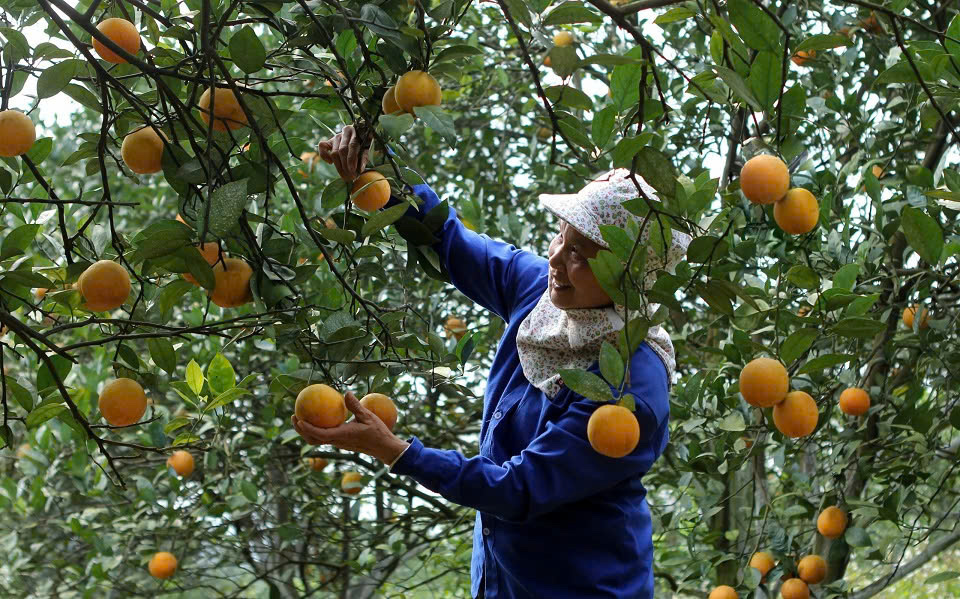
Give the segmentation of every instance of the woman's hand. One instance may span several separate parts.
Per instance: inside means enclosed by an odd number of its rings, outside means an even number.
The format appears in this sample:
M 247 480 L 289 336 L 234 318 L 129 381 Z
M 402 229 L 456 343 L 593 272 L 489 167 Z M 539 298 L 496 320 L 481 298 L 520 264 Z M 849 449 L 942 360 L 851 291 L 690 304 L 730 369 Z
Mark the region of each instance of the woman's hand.
M 355 415 L 354 419 L 339 426 L 331 428 L 319 428 L 293 415 L 291 421 L 296 431 L 309 443 L 314 445 L 331 444 L 341 449 L 360 452 L 371 456 L 386 464 L 391 464 L 409 444 L 395 436 L 375 414 L 360 404 L 353 392 L 348 391 L 345 396 L 346 407 Z
M 347 125 L 343 130 L 332 138 L 319 142 L 317 147 L 319 156 L 326 162 L 334 164 L 341 178 L 349 183 L 355 180 L 364 170 L 368 159 L 369 147 L 363 148 L 353 125 Z

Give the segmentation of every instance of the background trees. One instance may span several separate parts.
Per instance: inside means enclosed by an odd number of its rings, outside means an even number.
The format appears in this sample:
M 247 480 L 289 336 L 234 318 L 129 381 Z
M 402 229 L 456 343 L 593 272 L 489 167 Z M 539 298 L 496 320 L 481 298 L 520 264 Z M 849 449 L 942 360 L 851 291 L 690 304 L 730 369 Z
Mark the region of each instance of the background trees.
M 815 597 L 870 597 L 906 576 L 897 593 L 942 597 L 956 591 L 958 406 L 955 380 L 956 220 L 960 189 L 955 153 L 960 37 L 952 3 L 575 2 L 355 1 L 283 2 L 9 0 L 0 13 L 2 109 L 17 108 L 43 126 L 26 156 L 0 159 L 4 235 L 0 250 L 0 321 L 3 325 L 3 442 L 0 477 L 0 587 L 18 596 L 252 596 L 465 596 L 472 515 L 350 453 L 304 447 L 288 425 L 294 396 L 311 381 L 386 393 L 401 409 L 396 430 L 433 446 L 475 451 L 484 373 L 503 327 L 448 286 L 430 248 L 431 228 L 399 219 L 402 210 L 358 211 L 332 168 L 310 152 L 344 123 L 356 123 L 373 137 L 372 161 L 399 193 L 405 184 L 427 181 L 477 230 L 543 253 L 553 226 L 537 205 L 537 193 L 574 190 L 611 165 L 632 167 L 660 192 L 658 201 L 637 200 L 631 208 L 698 236 L 677 273 L 661 275 L 651 298 L 664 306 L 656 318 L 674 334 L 680 372 L 672 406 L 672 444 L 646 481 L 656 522 L 658 594 L 703 596 L 716 584 L 733 585 L 746 597 L 761 581 L 747 561 L 758 550 L 771 551 L 776 564 L 757 593 L 773 592 L 803 554 L 818 553 L 829 563 L 827 583 L 812 587 Z M 772 207 L 753 206 L 739 193 L 739 169 L 749 156 L 776 152 L 791 166 L 791 185 L 809 188 L 819 200 L 820 223 L 809 235 L 789 236 L 774 224 Z M 818 400 L 819 425 L 812 435 L 791 441 L 774 430 L 769 411 L 749 407 L 738 394 L 738 375 L 747 361 L 773 356 L 788 366 L 792 386 Z M 130 272 L 133 291 L 119 311 L 90 313 L 73 285 L 89 263 L 113 259 Z M 251 303 L 223 310 L 205 298 L 217 278 L 205 257 L 190 245 L 211 242 L 251 265 Z M 103 384 L 120 376 L 139 381 L 150 404 L 138 426 L 106 427 L 95 401 Z M 442 106 L 381 116 L 383 93 L 410 69 L 427 69 L 443 87 Z M 146 123 L 166 136 L 160 174 L 135 175 L 120 156 L 122 139 Z M 124 63 L 103 62 L 90 44 L 99 23 L 113 16 L 135 23 L 142 47 Z M 233 90 L 241 109 L 219 130 L 201 117 L 200 97 L 212 84 Z M 817 513 L 834 502 L 846 505 L 852 520 L 843 538 L 831 542 L 814 533 Z M 866 388 L 873 404 L 866 417 L 846 417 L 837 408 L 838 394 L 850 385 Z M 149 579 L 146 564 L 157 550 L 175 553 L 180 569 L 166 582 Z M 182 480 L 165 468 L 174 448 L 192 452 L 197 470 Z M 622 286 L 630 255 L 616 255 L 598 275 L 608 287 Z M 928 327 L 903 325 L 903 310 L 917 303 L 929 311 Z M 72 112 L 66 128 L 39 116 L 53 102 Z M 363 473 L 361 494 L 340 493 L 340 473 Z M 444 331 L 450 315 L 466 322 L 465 337 Z M 331 461 L 320 473 L 302 459 L 307 455 Z

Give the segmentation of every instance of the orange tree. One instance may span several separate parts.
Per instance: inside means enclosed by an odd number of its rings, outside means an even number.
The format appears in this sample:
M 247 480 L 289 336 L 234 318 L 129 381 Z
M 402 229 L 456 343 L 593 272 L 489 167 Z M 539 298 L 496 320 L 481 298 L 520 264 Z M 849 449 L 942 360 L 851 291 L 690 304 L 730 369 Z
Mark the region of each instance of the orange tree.
M 655 520 L 657 592 L 703 597 L 723 584 L 743 595 L 800 588 L 799 559 L 817 554 L 827 562 L 826 578 L 811 586 L 813 597 L 871 597 L 927 565 L 909 592 L 935 594 L 957 572 L 927 564 L 957 542 L 958 456 L 955 313 L 960 185 L 953 149 L 960 84 L 960 22 L 951 3 L 785 2 L 423 1 L 9 0 L 0 11 L 2 110 L 26 114 L 0 113 L 2 408 L 0 464 L 0 587 L 20 596 L 78 596 L 106 587 L 124 596 L 465 596 L 472 515 L 354 453 L 305 446 L 288 424 L 298 392 L 312 383 L 391 397 L 399 412 L 395 432 L 470 454 L 476 451 L 484 376 L 503 326 L 453 291 L 432 248 L 440 214 L 412 222 L 403 205 L 368 211 L 315 153 L 317 143 L 350 122 L 371 145 L 372 165 L 406 201 L 406 185 L 427 180 L 471 228 L 543 253 L 554 225 L 537 206 L 537 193 L 576 190 L 593 174 L 613 166 L 631 168 L 659 192 L 627 205 L 652 228 L 651 243 L 660 248 L 671 227 L 695 235 L 686 261 L 641 297 L 638 230 L 607 230 L 611 247 L 592 264 L 602 286 L 634 312 L 626 335 L 599 355 L 603 380 L 583 372 L 564 373 L 567 383 L 597 400 L 613 396 L 622 379 L 623 358 L 655 323 L 672 332 L 680 366 L 671 404 L 671 445 L 645 480 Z M 779 360 L 789 372 L 789 389 L 814 399 L 817 411 L 751 407 L 740 394 L 740 370 L 758 356 Z M 782 158 L 801 203 L 754 204 L 740 193 L 740 168 L 759 153 Z M 108 425 L 101 413 L 101 390 L 117 379 L 132 379 L 144 390 L 147 411 L 131 426 Z M 817 517 L 829 505 L 845 510 L 847 527 L 833 540 L 817 533 Z M 851 386 L 865 390 L 871 407 L 860 417 L 842 413 L 838 397 Z M 442 89 L 401 90 L 402 108 L 394 86 L 409 71 L 429 72 Z M 774 564 L 764 577 L 748 565 L 755 551 L 767 551 Z M 70 114 L 66 128 L 40 116 L 54 104 Z M 105 259 L 110 279 L 80 276 Z M 147 567 L 158 553 L 166 567 Z

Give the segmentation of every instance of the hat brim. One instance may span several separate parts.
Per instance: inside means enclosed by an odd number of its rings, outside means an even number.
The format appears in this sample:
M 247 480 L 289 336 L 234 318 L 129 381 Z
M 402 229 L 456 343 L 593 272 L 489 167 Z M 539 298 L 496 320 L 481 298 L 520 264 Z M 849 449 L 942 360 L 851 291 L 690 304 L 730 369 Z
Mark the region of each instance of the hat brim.
M 579 211 L 578 205 L 581 197 L 577 194 L 539 194 L 539 200 L 541 205 L 548 210 L 558 218 L 566 222 L 581 234 L 604 247 L 608 247 L 598 228 L 591 231 L 585 231 L 576 225 L 577 221 L 582 219 L 576 218 Z

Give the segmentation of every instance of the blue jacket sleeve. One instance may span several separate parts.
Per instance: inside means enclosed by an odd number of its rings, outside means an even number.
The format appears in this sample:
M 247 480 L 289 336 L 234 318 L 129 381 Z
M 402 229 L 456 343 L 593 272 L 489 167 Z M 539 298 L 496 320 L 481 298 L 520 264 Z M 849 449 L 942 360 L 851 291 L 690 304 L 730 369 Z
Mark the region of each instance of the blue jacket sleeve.
M 426 448 L 418 438 L 413 438 L 410 446 L 391 469 L 392 473 L 410 475 L 422 485 L 455 503 L 476 509 L 507 521 L 522 522 L 550 512 L 560 506 L 577 501 L 604 491 L 629 478 L 644 474 L 659 456 L 665 443 L 666 418 L 658 419 L 656 412 L 663 412 L 658 408 L 652 408 L 642 396 L 636 396 L 636 415 L 640 424 L 641 438 L 637 448 L 630 454 L 621 458 L 612 458 L 596 453 L 586 436 L 587 422 L 593 413 L 601 404 L 574 394 L 574 398 L 557 421 L 553 422 L 517 456 L 502 464 L 497 464 L 482 455 L 467 459 L 456 451 Z
M 492 311 L 508 322 L 515 306 L 519 306 L 529 293 L 537 292 L 543 288 L 537 285 L 538 278 L 546 272 L 546 260 L 534 254 L 469 230 L 459 219 L 455 210 L 451 207 L 440 229 L 434 233 L 441 239 L 433 247 L 449 273 L 454 286 L 473 301 Z M 413 191 L 422 202 L 418 209 L 411 207 L 405 215 L 421 220 L 441 202 L 436 193 L 426 184 L 412 186 Z M 391 198 L 389 205 L 399 202 L 398 198 Z

